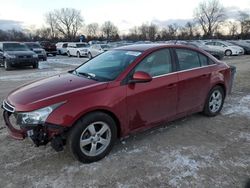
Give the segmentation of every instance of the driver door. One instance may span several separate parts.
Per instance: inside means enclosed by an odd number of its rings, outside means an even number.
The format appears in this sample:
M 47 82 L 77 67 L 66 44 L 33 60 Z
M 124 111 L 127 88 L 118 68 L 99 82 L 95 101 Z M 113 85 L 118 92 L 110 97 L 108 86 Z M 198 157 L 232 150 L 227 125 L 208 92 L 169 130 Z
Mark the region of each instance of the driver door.
M 152 76 L 152 81 L 145 83 L 135 83 L 127 85 L 127 109 L 128 119 L 130 130 L 135 129 L 141 128 L 145 126 L 149 127 L 158 122 L 164 121 L 173 116 L 176 115 L 177 101 L 177 87 L 178 77 L 176 73 L 172 73 L 173 70 L 172 61 L 169 49 L 162 49 L 152 53 L 142 60 L 137 66 L 133 72 L 140 71 L 146 72 Z

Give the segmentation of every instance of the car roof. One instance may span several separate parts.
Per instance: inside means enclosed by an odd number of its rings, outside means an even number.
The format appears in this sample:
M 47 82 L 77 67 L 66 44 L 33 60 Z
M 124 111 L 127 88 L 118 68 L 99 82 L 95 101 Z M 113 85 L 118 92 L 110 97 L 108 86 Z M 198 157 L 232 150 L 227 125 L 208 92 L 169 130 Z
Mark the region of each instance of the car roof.
M 155 49 L 165 47 L 180 47 L 189 49 L 193 49 L 195 48 L 186 45 L 180 44 L 172 44 L 174 43 L 167 44 L 153 43 L 151 44 L 140 44 L 124 46 L 116 48 L 114 49 L 121 50 L 134 51 L 138 51 L 143 52 L 151 49 Z
M 21 43 L 23 42 L 11 41 L 1 41 L 0 43 Z

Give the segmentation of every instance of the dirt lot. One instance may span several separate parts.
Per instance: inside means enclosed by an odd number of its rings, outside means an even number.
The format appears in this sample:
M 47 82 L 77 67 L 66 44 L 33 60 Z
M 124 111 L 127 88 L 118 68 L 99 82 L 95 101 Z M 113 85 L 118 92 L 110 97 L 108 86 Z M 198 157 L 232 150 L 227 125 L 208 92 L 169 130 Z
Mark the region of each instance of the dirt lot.
M 36 148 L 28 140 L 18 141 L 9 138 L 2 117 L 0 117 L 0 187 L 85 187 L 200 187 L 243 187 L 250 174 L 250 56 L 242 56 L 224 59 L 237 67 L 237 74 L 233 94 L 226 99 L 224 108 L 220 116 L 210 118 L 197 114 L 162 126 L 156 129 L 147 131 L 130 137 L 122 141 L 118 141 L 111 153 L 101 161 L 90 164 L 82 164 L 72 159 L 67 151 L 57 153 L 49 146 Z M 0 68 L 0 101 L 2 101 L 11 90 L 25 83 L 55 74 L 68 70 L 82 63 L 85 59 L 61 57 L 56 57 L 41 63 L 39 70 L 27 69 L 15 70 L 7 72 Z

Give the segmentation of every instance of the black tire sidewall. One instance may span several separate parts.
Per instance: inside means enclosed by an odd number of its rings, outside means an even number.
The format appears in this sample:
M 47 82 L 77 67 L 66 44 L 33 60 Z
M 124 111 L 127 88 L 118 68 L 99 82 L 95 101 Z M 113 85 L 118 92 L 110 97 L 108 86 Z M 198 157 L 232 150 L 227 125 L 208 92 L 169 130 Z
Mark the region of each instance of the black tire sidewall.
M 117 130 L 115 122 L 110 116 L 104 113 L 100 112 L 96 112 L 89 114 L 86 116 L 77 121 L 77 122 L 71 130 L 68 137 L 67 142 L 68 147 L 71 153 L 77 160 L 83 163 L 89 163 L 97 161 L 105 157 L 111 150 L 113 146 L 117 136 Z M 107 148 L 100 154 L 96 156 L 91 157 L 86 155 L 81 151 L 80 146 L 80 137 L 82 133 L 86 128 L 86 127 L 92 123 L 98 121 L 102 121 L 106 123 L 109 127 L 111 131 L 111 139 L 109 144 Z
M 4 62 L 4 67 L 6 71 L 10 70 L 11 68 L 11 67 L 8 61 L 5 59 Z
M 210 90 L 210 91 L 206 100 L 206 105 L 205 103 L 204 111 L 203 111 L 205 115 L 213 117 L 214 116 L 218 115 L 223 107 L 225 97 L 225 93 L 222 87 L 220 86 L 216 86 L 214 87 Z M 222 103 L 219 109 L 215 112 L 211 112 L 210 108 L 209 107 L 209 103 L 212 93 L 216 90 L 220 91 L 220 92 L 222 95 Z
M 89 57 L 87 58 L 92 59 L 92 55 L 89 51 L 88 56 Z

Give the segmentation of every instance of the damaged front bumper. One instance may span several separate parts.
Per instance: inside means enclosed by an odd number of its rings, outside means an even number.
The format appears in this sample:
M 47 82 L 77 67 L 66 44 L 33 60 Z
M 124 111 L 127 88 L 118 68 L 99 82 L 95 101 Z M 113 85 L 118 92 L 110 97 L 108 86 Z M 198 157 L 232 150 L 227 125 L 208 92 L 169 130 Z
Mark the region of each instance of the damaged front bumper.
M 26 137 L 30 138 L 37 147 L 42 145 L 46 145 L 49 142 L 51 142 L 51 146 L 57 151 L 61 151 L 63 149 L 64 141 L 63 136 L 66 131 L 64 127 L 57 125 L 46 123 L 45 123 L 41 125 L 19 125 L 15 122 L 11 121 L 14 119 L 15 121 L 15 111 L 14 107 L 5 101 L 2 106 L 4 110 L 3 112 L 3 116 L 9 135 L 13 138 L 18 140 L 22 140 L 26 138 Z

